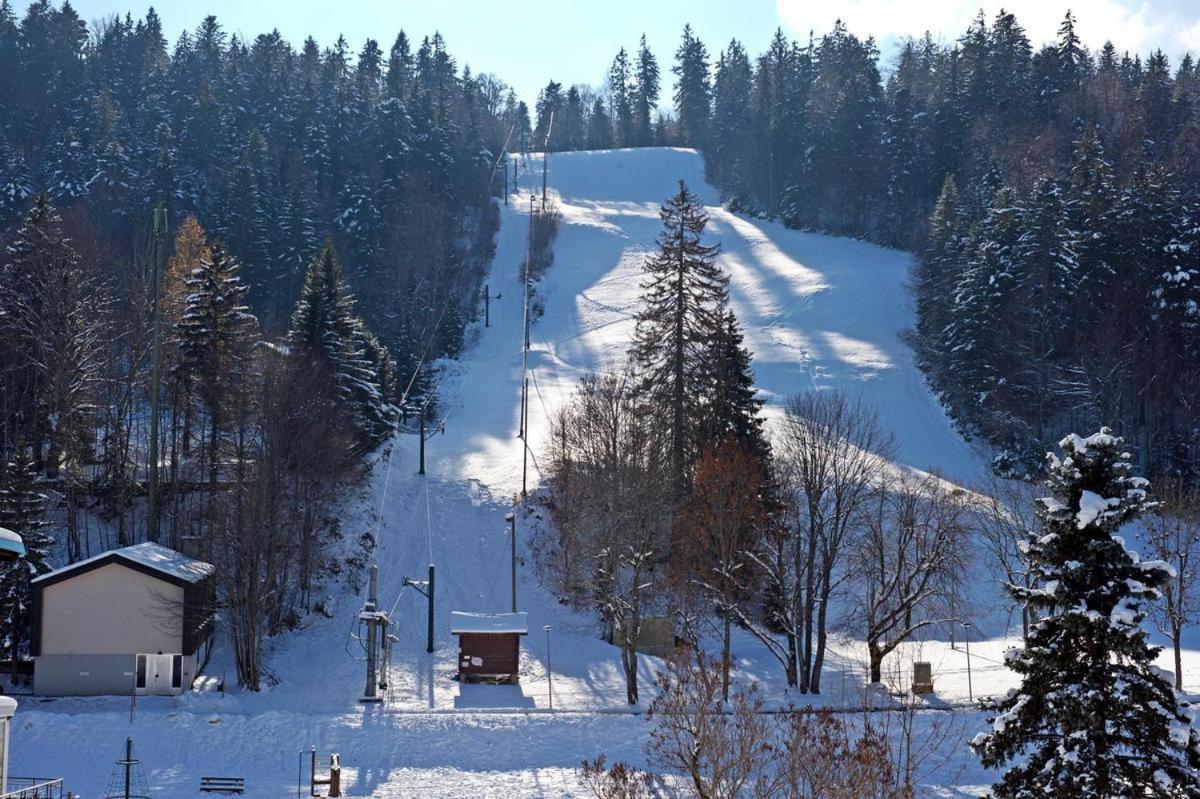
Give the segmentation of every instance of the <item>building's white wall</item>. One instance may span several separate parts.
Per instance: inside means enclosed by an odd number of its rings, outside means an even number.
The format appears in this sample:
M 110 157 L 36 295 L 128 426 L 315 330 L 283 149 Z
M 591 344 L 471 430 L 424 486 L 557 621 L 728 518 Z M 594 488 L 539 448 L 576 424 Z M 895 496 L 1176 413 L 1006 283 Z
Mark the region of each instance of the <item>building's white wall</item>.
M 114 563 L 75 576 L 44 588 L 42 598 L 41 655 L 76 654 L 182 653 L 182 635 L 183 589 L 133 569 Z

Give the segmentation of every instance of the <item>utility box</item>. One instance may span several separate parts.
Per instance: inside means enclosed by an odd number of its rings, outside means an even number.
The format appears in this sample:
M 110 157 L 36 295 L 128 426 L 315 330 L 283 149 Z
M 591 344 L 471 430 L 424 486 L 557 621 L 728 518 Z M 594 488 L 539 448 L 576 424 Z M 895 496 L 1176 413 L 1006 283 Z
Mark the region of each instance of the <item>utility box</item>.
M 463 682 L 483 682 L 501 684 L 516 684 L 519 680 L 520 637 L 528 633 L 527 613 L 471 613 L 455 611 L 451 613 L 451 633 L 459 637 L 458 672 L 459 680 Z
M 932 694 L 934 690 L 932 676 L 932 667 L 930 662 L 914 662 L 913 667 L 913 676 L 912 693 L 920 695 Z

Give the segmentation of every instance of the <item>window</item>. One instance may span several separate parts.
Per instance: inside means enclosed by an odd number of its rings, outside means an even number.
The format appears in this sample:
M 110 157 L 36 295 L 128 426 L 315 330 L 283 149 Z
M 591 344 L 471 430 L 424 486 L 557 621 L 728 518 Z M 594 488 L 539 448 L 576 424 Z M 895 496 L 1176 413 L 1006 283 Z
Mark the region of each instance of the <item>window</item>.
M 145 688 L 147 679 L 147 656 L 139 653 L 136 657 L 136 679 L 135 686 L 140 689 Z
M 176 654 L 172 656 L 172 667 L 171 688 L 182 688 L 182 655 Z

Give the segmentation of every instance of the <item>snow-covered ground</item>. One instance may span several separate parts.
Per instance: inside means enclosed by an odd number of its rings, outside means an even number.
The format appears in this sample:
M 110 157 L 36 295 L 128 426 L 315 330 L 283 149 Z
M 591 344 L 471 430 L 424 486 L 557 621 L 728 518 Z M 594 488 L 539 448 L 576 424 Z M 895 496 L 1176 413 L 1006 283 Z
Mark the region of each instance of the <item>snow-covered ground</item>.
M 360 646 L 350 635 L 362 596 L 333 596 L 333 618 L 311 618 L 304 629 L 273 642 L 269 666 L 278 683 L 257 695 L 200 691 L 176 698 L 140 698 L 132 722 L 128 698 L 23 700 L 12 735 L 15 773 L 63 775 L 69 788 L 86 797 L 100 796 L 126 735 L 133 735 L 153 797 L 195 796 L 201 775 L 245 776 L 248 796 L 278 796 L 295 786 L 301 754 L 311 746 L 341 753 L 352 797 L 580 796 L 574 769 L 596 753 L 641 764 L 646 722 L 627 708 L 614 648 L 599 640 L 593 621 L 570 612 L 537 585 L 530 563 L 521 571 L 520 607 L 531 615 L 518 686 L 463 686 L 454 681 L 457 649 L 448 628 L 450 611 L 508 610 L 509 562 L 505 517 L 522 486 L 522 442 L 517 438 L 520 403 L 522 303 L 519 270 L 524 254 L 531 189 L 541 186 L 541 164 L 528 162 L 503 217 L 491 277 L 491 327 L 474 327 L 462 362 L 448 365 L 440 385 L 445 431 L 429 440 L 427 476 L 416 476 L 416 436 L 402 434 L 380 457 L 359 512 L 347 518 L 347 533 L 377 532 L 382 605 L 401 623 L 385 706 L 360 706 L 364 675 Z M 633 332 L 641 262 L 659 229 L 658 207 L 683 178 L 710 208 L 709 239 L 721 242 L 720 264 L 730 273 L 734 309 L 745 327 L 759 386 L 774 409 L 790 395 L 814 386 L 859 390 L 896 434 L 898 462 L 968 484 L 982 478 L 986 460 L 957 435 L 926 385 L 900 335 L 912 322 L 906 287 L 910 256 L 861 242 L 794 231 L 727 212 L 704 180 L 701 158 L 690 150 L 649 149 L 552 155 L 549 185 L 563 215 L 553 265 L 537 289 L 545 310 L 532 328 L 529 482 L 535 488 L 550 416 L 568 399 L 581 375 L 620 364 Z M 990 781 L 964 747 L 983 720 L 978 712 L 929 713 L 919 723 L 939 730 L 940 755 L 928 759 L 927 782 L 944 786 L 947 797 Z M 926 640 L 893 658 L 889 667 L 903 682 L 912 659 L 932 661 L 939 700 L 964 701 L 968 693 L 966 650 Z M 819 702 L 857 706 L 862 701 L 864 647 L 849 639 L 836 645 Z M 994 639 L 971 641 L 973 695 L 1006 691 L 1013 680 L 1000 664 L 1004 644 L 996 612 L 977 625 Z M 810 697 L 785 696 L 779 666 L 749 636 L 737 637 L 740 679 L 761 682 L 774 703 L 808 704 Z M 425 654 L 425 601 L 401 579 L 423 579 L 430 562 L 437 565 L 437 652 Z M 546 624 L 551 626 L 554 711 L 548 709 Z M 987 608 L 997 593 L 980 565 L 977 598 Z M 643 658 L 644 685 L 648 686 L 658 663 Z M 233 675 L 218 654 L 210 675 Z M 522 538 L 537 520 L 521 515 Z

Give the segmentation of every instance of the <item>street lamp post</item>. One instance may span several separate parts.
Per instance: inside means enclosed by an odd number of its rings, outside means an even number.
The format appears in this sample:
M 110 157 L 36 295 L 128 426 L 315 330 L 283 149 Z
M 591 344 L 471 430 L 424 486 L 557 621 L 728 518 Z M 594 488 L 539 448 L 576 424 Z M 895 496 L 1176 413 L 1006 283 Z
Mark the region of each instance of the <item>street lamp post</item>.
M 549 709 L 553 712 L 553 692 L 552 677 L 551 658 L 550 641 L 551 625 L 545 625 L 544 630 L 546 634 L 546 646 L 547 648 L 546 659 L 548 682 Z

